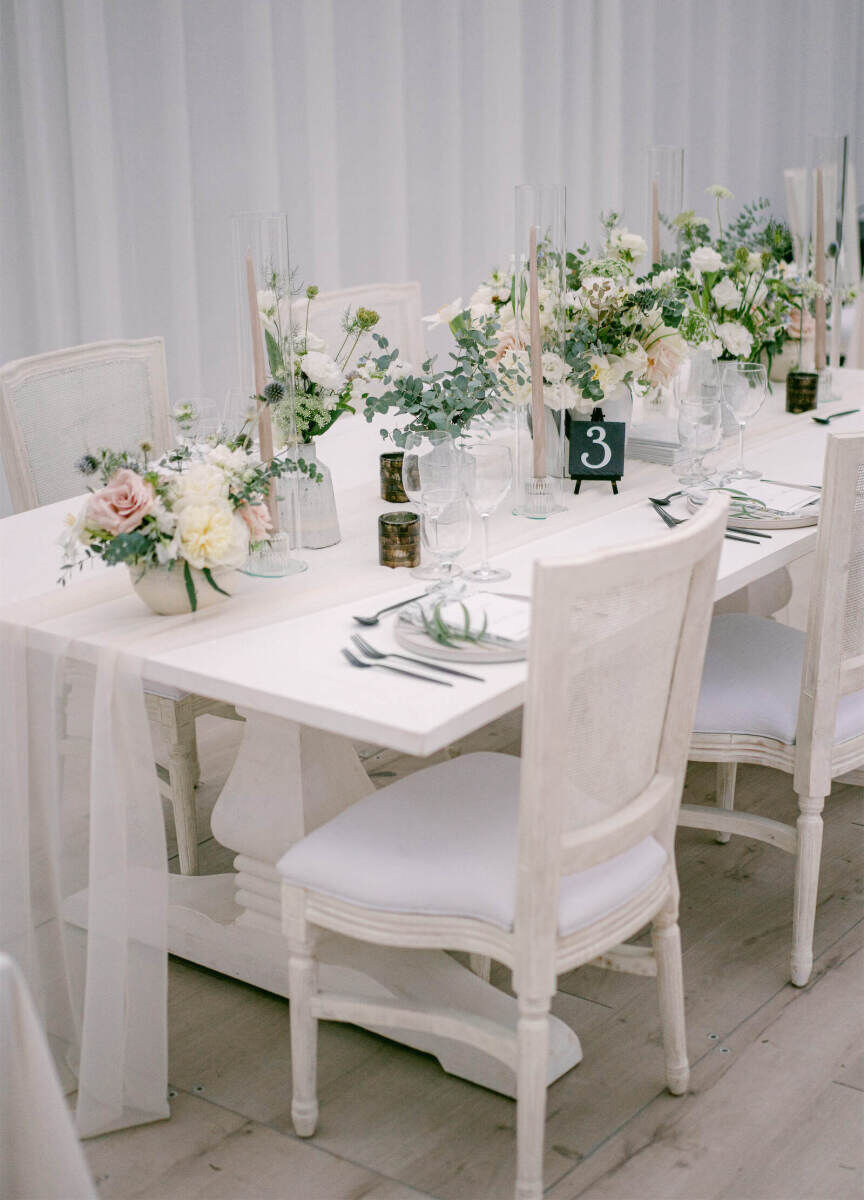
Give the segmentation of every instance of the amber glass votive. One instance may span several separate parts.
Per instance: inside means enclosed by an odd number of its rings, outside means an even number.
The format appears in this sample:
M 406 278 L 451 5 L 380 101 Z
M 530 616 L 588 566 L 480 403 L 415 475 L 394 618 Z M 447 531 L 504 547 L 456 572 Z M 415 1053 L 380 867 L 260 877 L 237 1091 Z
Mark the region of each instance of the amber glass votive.
M 420 518 L 415 512 L 386 512 L 379 516 L 379 564 L 392 568 L 401 567 L 417 567 L 420 562 Z
M 381 499 L 389 503 L 407 503 L 409 499 L 403 488 L 402 476 L 403 458 L 403 451 L 383 452 L 380 457 L 380 491 Z
M 818 372 L 809 372 L 789 371 L 786 380 L 786 411 L 792 413 L 801 413 L 809 411 L 817 406 Z

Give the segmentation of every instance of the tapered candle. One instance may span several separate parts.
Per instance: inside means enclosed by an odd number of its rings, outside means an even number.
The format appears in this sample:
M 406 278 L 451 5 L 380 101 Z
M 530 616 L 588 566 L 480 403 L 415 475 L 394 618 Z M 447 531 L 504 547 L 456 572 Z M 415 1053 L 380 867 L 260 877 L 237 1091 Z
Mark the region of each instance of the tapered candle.
M 651 218 L 652 240 L 652 263 L 656 264 L 660 264 L 660 239 L 659 216 L 659 196 L 658 179 L 652 179 Z
M 545 434 L 545 410 L 543 397 L 542 354 L 539 309 L 539 295 L 537 271 L 537 227 L 533 224 L 530 229 L 529 252 L 529 286 L 530 360 L 532 409 L 533 459 L 533 472 L 535 478 L 545 478 L 547 474 Z
M 816 169 L 815 236 L 814 261 L 814 279 L 821 286 L 815 301 L 814 361 L 816 370 L 820 372 L 826 365 L 826 302 L 824 293 L 825 275 L 824 207 L 823 186 L 823 173 L 821 167 Z
M 264 462 L 272 460 L 274 452 L 271 414 L 268 405 L 262 401 L 261 397 L 266 386 L 266 371 L 264 349 L 256 288 L 254 266 L 251 255 L 247 254 L 245 262 L 253 358 L 254 383 L 257 401 L 257 418 L 261 458 Z M 279 521 L 275 479 L 270 479 L 268 503 L 273 533 L 279 531 Z

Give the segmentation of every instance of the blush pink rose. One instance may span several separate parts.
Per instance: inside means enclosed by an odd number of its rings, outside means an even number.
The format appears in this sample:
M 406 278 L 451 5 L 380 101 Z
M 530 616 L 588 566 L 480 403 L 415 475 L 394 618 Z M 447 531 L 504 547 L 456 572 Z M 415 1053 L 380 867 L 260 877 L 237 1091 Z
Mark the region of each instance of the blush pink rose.
M 87 526 L 104 530 L 113 535 L 130 532 L 139 526 L 144 518 L 153 508 L 155 501 L 155 491 L 151 485 L 130 469 L 124 468 L 117 471 L 106 486 L 91 495 L 87 507 Z
M 266 537 L 271 527 L 271 518 L 266 504 L 259 503 L 254 505 L 244 504 L 237 511 L 248 526 L 251 541 L 259 541 Z
M 790 338 L 796 340 L 800 340 L 802 335 L 802 316 L 801 311 L 797 309 L 793 309 L 788 318 L 787 330 Z M 815 323 L 814 319 L 808 311 L 804 313 L 803 327 L 804 331 L 803 335 L 805 340 L 813 336 L 815 329 Z

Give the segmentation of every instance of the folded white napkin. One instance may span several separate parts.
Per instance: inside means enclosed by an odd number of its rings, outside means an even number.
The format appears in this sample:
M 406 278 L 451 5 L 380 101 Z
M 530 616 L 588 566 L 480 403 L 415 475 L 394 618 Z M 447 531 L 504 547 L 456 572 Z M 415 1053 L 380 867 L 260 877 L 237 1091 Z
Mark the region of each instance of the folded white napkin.
M 485 616 L 486 626 L 482 640 L 514 644 L 527 643 L 530 627 L 530 602 L 526 599 L 517 599 L 493 593 L 479 592 L 463 598 L 449 601 L 441 606 L 440 615 L 445 624 L 458 632 L 465 628 L 465 609 L 469 614 L 471 631 L 476 634 L 483 627 Z M 429 597 L 405 610 L 403 618 L 422 628 L 423 622 L 421 611 L 429 618 L 436 604 L 434 597 Z
M 745 497 L 762 503 L 775 514 L 794 515 L 818 501 L 819 493 L 804 488 L 768 483 L 762 480 L 742 480 L 730 482 L 729 488 L 744 494 L 741 496 L 733 496 L 733 501 L 740 500 L 746 503 Z M 753 510 L 755 515 L 758 510 L 758 503 Z

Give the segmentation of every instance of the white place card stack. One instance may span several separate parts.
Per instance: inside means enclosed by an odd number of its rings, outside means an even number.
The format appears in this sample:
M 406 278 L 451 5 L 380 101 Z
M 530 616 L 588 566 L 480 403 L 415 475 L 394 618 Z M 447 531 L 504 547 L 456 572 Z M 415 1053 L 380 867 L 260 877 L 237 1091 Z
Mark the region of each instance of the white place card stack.
M 677 429 L 677 419 L 658 416 L 644 422 L 631 424 L 627 441 L 626 453 L 627 457 L 667 466 L 674 466 L 685 460 L 687 456 L 679 441 Z

